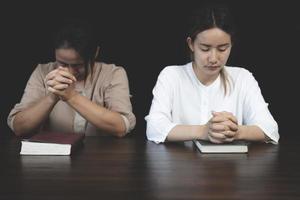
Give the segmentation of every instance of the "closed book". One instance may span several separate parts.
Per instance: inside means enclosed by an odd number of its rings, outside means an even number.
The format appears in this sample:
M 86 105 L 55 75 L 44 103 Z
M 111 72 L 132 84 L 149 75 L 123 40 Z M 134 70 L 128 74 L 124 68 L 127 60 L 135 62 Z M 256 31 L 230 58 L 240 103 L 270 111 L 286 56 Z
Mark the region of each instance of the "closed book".
M 21 149 L 20 154 L 23 155 L 69 155 L 84 142 L 83 141 L 85 135 L 84 134 L 72 133 L 66 133 L 46 132 L 42 132 L 35 135 L 28 139 L 25 139 L 21 141 Z
M 223 143 L 219 144 L 213 143 L 209 141 L 201 140 L 194 140 L 194 143 L 197 147 L 202 153 L 247 153 L 248 151 L 248 142 L 242 141 L 235 141 L 228 143 Z

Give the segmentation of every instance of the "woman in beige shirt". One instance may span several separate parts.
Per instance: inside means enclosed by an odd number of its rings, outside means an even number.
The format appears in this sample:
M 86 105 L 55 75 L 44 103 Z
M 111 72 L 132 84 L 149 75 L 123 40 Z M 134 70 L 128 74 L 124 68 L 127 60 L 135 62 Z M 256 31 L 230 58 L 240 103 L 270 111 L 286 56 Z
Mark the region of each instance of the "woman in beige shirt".
M 83 132 L 87 135 L 97 135 L 102 134 L 120 137 L 124 136 L 134 128 L 136 121 L 132 108 L 130 100 L 128 79 L 125 70 L 121 67 L 116 66 L 112 64 L 107 64 L 94 61 L 98 55 L 99 48 L 94 40 L 92 30 L 87 24 L 75 22 L 77 23 L 70 23 L 59 31 L 55 39 L 55 55 L 56 61 L 45 64 L 39 64 L 32 74 L 27 84 L 20 103 L 16 104 L 8 116 L 8 124 L 17 136 L 25 136 L 36 132 L 40 130 L 47 131 L 72 132 Z

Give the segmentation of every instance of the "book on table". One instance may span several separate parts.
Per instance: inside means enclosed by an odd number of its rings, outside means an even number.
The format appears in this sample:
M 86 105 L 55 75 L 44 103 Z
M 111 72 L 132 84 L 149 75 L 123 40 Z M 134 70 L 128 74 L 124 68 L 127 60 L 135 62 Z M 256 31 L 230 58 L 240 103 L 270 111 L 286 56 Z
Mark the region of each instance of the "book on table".
M 229 143 L 225 143 L 219 144 L 213 143 L 209 141 L 201 140 L 195 140 L 193 141 L 197 148 L 203 153 L 247 153 L 248 151 L 248 145 L 249 143 L 245 141 L 234 141 Z
M 41 132 L 27 139 L 23 139 L 21 142 L 21 148 L 20 155 L 69 155 L 84 143 L 83 142 L 85 136 L 84 134 L 74 133 L 66 133 L 46 132 Z

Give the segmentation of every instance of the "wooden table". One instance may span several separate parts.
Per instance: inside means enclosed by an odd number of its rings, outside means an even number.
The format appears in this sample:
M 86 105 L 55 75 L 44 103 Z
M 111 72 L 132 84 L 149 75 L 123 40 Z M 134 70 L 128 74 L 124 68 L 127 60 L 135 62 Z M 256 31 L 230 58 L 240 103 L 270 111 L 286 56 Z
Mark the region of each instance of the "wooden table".
M 20 141 L 15 138 L 8 139 L 0 142 L 0 199 L 42 199 L 138 199 L 185 199 L 289 199 L 300 199 L 300 151 L 299 138 L 282 139 L 280 145 L 264 144 L 250 144 L 249 154 L 201 154 L 195 147 L 192 142 L 184 142 L 161 144 L 146 141 L 143 137 L 134 136 L 121 139 L 106 137 L 85 137 L 85 145 L 78 152 L 71 156 L 19 156 Z

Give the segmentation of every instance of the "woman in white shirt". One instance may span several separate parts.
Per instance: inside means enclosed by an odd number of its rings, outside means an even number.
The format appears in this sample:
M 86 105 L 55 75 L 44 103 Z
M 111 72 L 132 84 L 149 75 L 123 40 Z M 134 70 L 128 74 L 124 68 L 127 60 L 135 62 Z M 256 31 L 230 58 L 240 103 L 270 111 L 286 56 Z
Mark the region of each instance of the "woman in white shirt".
M 278 127 L 276 122 L 268 109 L 268 105 L 264 100 L 257 82 L 251 73 L 244 68 L 225 66 L 231 51 L 234 29 L 231 17 L 227 8 L 215 6 L 217 7 L 206 7 L 199 11 L 195 17 L 195 22 L 187 39 L 187 43 L 191 52 L 192 62 L 182 66 L 169 66 L 164 68 L 159 75 L 157 82 L 153 90 L 153 99 L 149 114 L 145 118 L 147 122 L 147 139 L 158 143 L 168 141 L 181 141 L 199 139 L 208 140 L 215 143 L 224 143 L 236 140 L 259 141 L 278 143 L 279 138 Z

